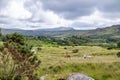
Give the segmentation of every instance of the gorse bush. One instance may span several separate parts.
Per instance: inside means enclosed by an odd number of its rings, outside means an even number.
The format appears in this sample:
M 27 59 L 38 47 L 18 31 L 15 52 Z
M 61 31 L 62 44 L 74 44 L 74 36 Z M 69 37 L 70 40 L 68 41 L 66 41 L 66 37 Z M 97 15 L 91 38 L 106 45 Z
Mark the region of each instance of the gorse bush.
M 117 43 L 117 47 L 120 48 L 120 41 Z
M 117 55 L 117 57 L 120 57 L 120 52 L 118 52 Z
M 3 80 L 3 79 L 8 80 L 9 77 L 10 79 L 11 80 L 22 80 L 22 79 L 24 80 L 25 76 L 26 78 L 27 76 L 28 80 L 36 80 L 37 76 L 36 78 L 35 72 L 37 69 L 37 68 L 41 62 L 42 61 L 38 60 L 37 56 L 31 53 L 32 46 L 30 46 L 25 43 L 25 39 L 24 36 L 17 33 L 13 33 L 15 34 L 8 35 L 6 36 L 6 40 L 7 40 L 4 45 L 5 46 L 2 52 L 0 53 L 4 56 L 2 58 L 4 68 L 2 69 L 3 75 L 1 78 Z M 10 67 L 10 70 L 8 71 L 6 71 L 7 67 Z M 10 75 L 11 76 L 6 76 L 6 75 Z M 9 59 L 9 63 L 8 61 Z
M 72 50 L 73 53 L 78 53 L 80 51 L 77 49 Z

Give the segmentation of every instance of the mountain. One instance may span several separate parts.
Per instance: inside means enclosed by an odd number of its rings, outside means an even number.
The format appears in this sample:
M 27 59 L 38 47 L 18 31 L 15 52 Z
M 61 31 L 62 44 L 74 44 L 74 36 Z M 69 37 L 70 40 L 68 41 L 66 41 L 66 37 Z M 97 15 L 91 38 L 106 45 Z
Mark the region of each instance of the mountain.
M 90 31 L 89 30 L 89 34 L 96 35 L 107 35 L 119 33 L 118 34 L 120 33 L 120 25 L 114 25 L 109 27 L 103 28 L 98 28 L 94 30 Z
M 59 27 L 57 28 L 52 28 L 40 29 L 36 31 L 65 31 L 74 30 L 74 28 L 68 27 Z
M 66 27 L 52 28 L 45 29 L 33 30 L 26 30 L 12 29 L 2 29 L 2 33 L 5 35 L 6 34 L 10 34 L 16 32 L 20 33 L 24 35 L 31 36 L 50 36 L 59 37 L 63 37 L 75 35 L 80 36 L 107 36 L 116 37 L 120 37 L 120 25 L 112 25 L 114 26 L 110 26 L 105 28 L 99 28 L 92 30 L 76 30 L 72 28 Z

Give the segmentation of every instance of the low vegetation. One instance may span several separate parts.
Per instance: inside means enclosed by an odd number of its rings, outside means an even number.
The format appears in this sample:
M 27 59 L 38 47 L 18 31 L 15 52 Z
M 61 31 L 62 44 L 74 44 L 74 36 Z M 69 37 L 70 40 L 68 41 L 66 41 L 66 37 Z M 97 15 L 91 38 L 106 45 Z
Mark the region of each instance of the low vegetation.
M 115 41 L 117 42 L 115 43 L 108 44 L 110 43 L 105 44 L 105 47 L 100 45 L 97 45 L 93 44 L 89 37 L 81 37 L 75 36 L 64 38 L 58 39 L 60 38 L 42 37 L 27 37 L 16 33 L 10 35 L 6 35 L 6 37 L 4 37 L 4 41 L 1 41 L 0 44 L 0 79 L 3 80 L 39 80 L 41 76 L 48 75 L 45 80 L 56 80 L 65 79 L 72 73 L 81 73 L 89 76 L 95 79 L 96 80 L 120 80 L 120 75 L 119 77 L 120 71 L 119 69 L 120 65 L 120 52 L 119 41 Z M 36 51 L 36 55 L 30 51 L 32 50 Z M 88 57 L 84 58 L 84 56 L 85 55 Z M 100 44 L 99 41 L 98 39 L 98 43 Z
M 27 45 L 25 42 L 24 36 L 21 35 L 17 33 L 15 33 L 11 35 L 6 35 L 6 42 L 4 43 L 4 47 L 2 47 L 0 54 L 1 55 L 0 58 L 1 63 L 0 70 L 0 75 L 1 73 L 0 78 L 2 80 L 31 80 L 35 79 L 36 80 L 37 78 L 35 71 L 37 70 L 37 68 L 41 62 L 37 57 L 37 56 L 31 53 L 31 51 L 32 47 Z
M 101 47 L 95 46 L 73 46 L 75 47 L 69 46 L 62 46 L 60 47 L 42 47 L 42 50 L 38 52 L 38 55 L 42 62 L 38 71 L 38 73 L 41 77 L 42 76 L 46 74 L 48 75 L 48 76 L 46 80 L 59 80 L 60 78 L 65 79 L 71 73 L 80 73 L 85 74 L 92 77 L 97 80 L 119 80 L 120 78 L 118 75 L 120 74 L 119 68 L 120 64 L 120 58 L 118 58 L 116 54 L 120 51 L 120 50 L 113 49 L 109 50 Z M 84 59 L 83 56 L 85 54 L 93 57 L 87 58 Z M 73 54 L 72 50 L 77 49 L 80 51 L 76 53 L 74 53 Z M 71 57 L 66 57 L 66 51 L 70 56 Z M 36 47 L 35 49 L 37 49 Z M 65 48 L 67 49 L 64 49 Z

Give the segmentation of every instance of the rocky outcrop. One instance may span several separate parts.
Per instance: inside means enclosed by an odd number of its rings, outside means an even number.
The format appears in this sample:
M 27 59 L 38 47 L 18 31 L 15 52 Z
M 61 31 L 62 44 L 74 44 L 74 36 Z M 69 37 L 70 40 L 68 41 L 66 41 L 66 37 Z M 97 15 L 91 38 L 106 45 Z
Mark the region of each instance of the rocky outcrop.
M 78 73 L 74 73 L 70 75 L 67 79 L 68 80 L 96 80 L 83 74 Z

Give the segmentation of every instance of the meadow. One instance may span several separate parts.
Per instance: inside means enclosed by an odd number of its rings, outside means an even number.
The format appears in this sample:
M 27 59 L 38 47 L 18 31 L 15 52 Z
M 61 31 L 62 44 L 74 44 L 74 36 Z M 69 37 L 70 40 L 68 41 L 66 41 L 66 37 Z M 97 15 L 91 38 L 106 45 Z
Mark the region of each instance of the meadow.
M 95 46 L 63 46 L 53 47 L 43 46 L 45 47 L 41 47 L 41 50 L 37 50 L 37 47 L 34 47 L 35 50 L 36 48 L 37 54 L 36 54 L 42 62 L 37 72 L 39 76 L 48 75 L 46 79 L 47 80 L 56 80 L 65 79 L 72 73 L 81 73 L 89 76 L 95 79 L 96 80 L 120 80 L 120 75 L 119 77 L 120 71 L 120 57 L 119 59 L 116 55 L 116 53 L 120 51 L 120 50 L 116 49 L 113 49 L 109 50 L 101 47 Z M 84 59 L 83 56 L 84 54 L 92 56 L 92 57 Z M 67 52 L 70 56 L 69 58 L 65 56 Z M 73 52 L 73 50 L 76 50 L 77 48 L 78 52 Z
M 34 54 L 41 60 L 41 63 L 38 68 L 37 73 L 36 75 L 40 78 L 42 76 L 47 75 L 46 79 L 44 80 L 66 80 L 66 79 L 70 74 L 75 73 L 79 73 L 84 74 L 93 78 L 96 80 L 120 80 L 120 75 L 119 77 L 120 71 L 120 58 L 116 55 L 119 51 L 120 53 L 120 49 L 116 48 L 117 49 L 108 49 L 104 47 L 96 46 L 60 46 L 56 44 L 51 44 L 46 42 L 33 40 L 29 40 L 27 43 L 34 46 L 33 49 L 38 53 Z M 85 58 L 82 56 L 87 55 L 92 57 Z M 3 46 L 3 42 L 0 42 L 0 45 Z M 68 54 L 71 57 L 67 57 Z M 25 79 L 23 80 L 27 80 L 29 79 Z

